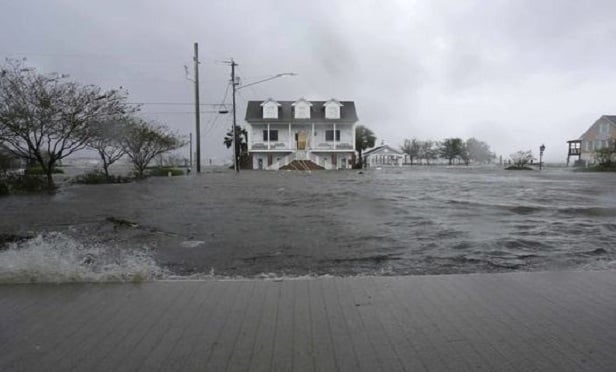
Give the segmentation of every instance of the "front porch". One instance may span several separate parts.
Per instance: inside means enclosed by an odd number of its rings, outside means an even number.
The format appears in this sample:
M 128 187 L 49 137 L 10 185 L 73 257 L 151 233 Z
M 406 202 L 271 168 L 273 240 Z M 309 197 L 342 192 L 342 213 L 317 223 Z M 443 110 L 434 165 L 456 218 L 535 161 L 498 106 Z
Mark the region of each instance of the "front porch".
M 313 123 L 299 124 L 269 124 L 253 125 L 249 136 L 250 140 L 248 146 L 249 151 L 256 152 L 284 152 L 307 151 L 354 151 L 354 132 L 352 124 L 317 124 Z
M 295 161 L 306 162 L 311 162 L 316 165 L 325 169 L 347 169 L 352 168 L 354 159 L 354 152 L 347 150 L 320 150 L 316 149 L 314 150 L 278 151 L 274 150 L 255 150 L 251 151 L 253 162 L 253 169 L 258 170 L 277 170 L 290 164 Z

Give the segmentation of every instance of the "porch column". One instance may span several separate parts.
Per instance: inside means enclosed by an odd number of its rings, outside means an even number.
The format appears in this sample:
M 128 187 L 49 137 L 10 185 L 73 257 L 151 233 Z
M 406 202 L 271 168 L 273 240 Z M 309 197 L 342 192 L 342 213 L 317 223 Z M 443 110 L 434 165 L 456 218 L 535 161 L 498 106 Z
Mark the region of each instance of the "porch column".
M 310 136 L 310 149 L 314 148 L 312 146 L 312 140 L 314 139 L 315 135 L 315 126 L 313 121 L 312 126 L 312 130 Z
M 270 123 L 268 123 L 267 126 L 267 147 L 269 151 L 270 149 Z
M 333 126 L 333 149 L 336 150 L 336 124 L 334 121 Z
M 289 121 L 288 126 L 288 148 L 291 149 L 292 149 L 292 139 L 291 124 Z
M 352 144 L 353 150 L 356 150 L 355 146 L 356 142 L 356 125 L 357 125 L 356 123 L 352 125 Z

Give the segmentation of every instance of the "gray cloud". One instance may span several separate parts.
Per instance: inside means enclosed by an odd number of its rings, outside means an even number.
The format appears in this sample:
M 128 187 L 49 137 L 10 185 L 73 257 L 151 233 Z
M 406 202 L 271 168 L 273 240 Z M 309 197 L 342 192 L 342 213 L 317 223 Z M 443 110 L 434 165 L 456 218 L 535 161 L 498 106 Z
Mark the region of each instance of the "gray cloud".
M 612 71 L 616 52 L 611 46 L 616 36 L 614 1 L 532 0 L 398 1 L 244 1 L 54 1 L 6 1 L 0 14 L 0 57 L 26 56 L 31 64 L 44 71 L 64 72 L 85 83 L 126 87 L 135 101 L 192 102 L 192 85 L 184 76 L 183 64 L 191 65 L 193 41 L 200 42 L 203 102 L 221 102 L 229 77 L 229 67 L 220 61 L 235 57 L 244 83 L 282 72 L 299 72 L 299 77 L 280 79 L 242 90 L 238 98 L 240 119 L 246 100 L 267 98 L 292 99 L 302 96 L 311 99 L 338 98 L 356 101 L 362 123 L 373 128 L 379 137 L 396 146 L 405 136 L 438 139 L 449 136 L 474 136 L 488 141 L 496 152 L 505 156 L 519 149 L 535 148 L 546 142 L 548 160 L 564 160 L 566 140 L 579 136 L 599 115 L 616 112 L 613 96 L 616 80 Z M 194 129 L 191 107 L 144 106 L 144 113 L 187 133 Z M 208 158 L 229 156 L 220 142 L 230 117 L 220 117 L 211 125 L 214 115 L 204 114 L 204 152 Z

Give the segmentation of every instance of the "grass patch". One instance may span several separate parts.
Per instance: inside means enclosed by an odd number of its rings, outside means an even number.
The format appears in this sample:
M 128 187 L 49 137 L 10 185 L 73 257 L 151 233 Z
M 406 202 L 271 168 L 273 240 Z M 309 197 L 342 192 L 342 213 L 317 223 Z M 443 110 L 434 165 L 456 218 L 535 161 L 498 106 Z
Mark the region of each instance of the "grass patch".
M 153 168 L 149 168 L 147 171 L 147 176 L 161 177 L 165 177 L 169 176 L 170 173 L 172 177 L 173 176 L 181 176 L 185 174 L 184 170 L 179 168 L 169 167 L 157 167 Z
M 25 169 L 24 173 L 27 175 L 34 175 L 32 176 L 41 175 L 46 175 L 46 174 L 42 167 L 38 166 L 33 166 L 26 169 Z M 56 167 L 52 169 L 52 174 L 64 174 L 64 171 L 61 169 Z
M 518 166 L 510 166 L 504 169 L 509 170 L 534 170 L 533 168 L 525 166 L 520 167 Z

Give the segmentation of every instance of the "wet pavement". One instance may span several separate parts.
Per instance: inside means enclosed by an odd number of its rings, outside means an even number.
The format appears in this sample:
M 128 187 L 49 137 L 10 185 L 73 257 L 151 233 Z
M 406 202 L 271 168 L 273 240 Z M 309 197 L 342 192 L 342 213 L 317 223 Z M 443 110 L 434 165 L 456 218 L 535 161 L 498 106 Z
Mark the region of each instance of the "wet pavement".
M 616 271 L 594 271 L 387 277 L 331 277 L 287 280 L 244 280 L 164 281 L 130 284 L 0 285 L 0 371 L 220 371 L 311 371 L 315 370 L 342 371 L 613 371 L 616 362 Z

